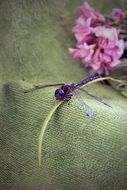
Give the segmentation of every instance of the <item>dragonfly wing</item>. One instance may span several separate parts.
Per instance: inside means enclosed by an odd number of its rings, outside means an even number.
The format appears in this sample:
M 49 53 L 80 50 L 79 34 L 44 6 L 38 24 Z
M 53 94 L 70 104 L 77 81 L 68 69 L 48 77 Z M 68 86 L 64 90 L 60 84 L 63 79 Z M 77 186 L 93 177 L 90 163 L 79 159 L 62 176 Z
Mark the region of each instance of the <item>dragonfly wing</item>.
M 92 119 L 95 119 L 96 118 L 96 114 L 94 110 L 88 105 L 86 104 L 83 98 L 78 91 L 75 91 L 74 94 L 76 98 L 76 99 L 78 102 L 80 106 L 80 107 L 83 111 L 84 112 L 85 112 L 87 116 L 88 116 Z
M 79 90 L 86 93 L 88 95 L 92 97 L 101 103 L 111 108 L 112 108 L 107 102 L 100 97 L 97 96 L 89 91 L 88 91 L 84 89 L 80 88 Z

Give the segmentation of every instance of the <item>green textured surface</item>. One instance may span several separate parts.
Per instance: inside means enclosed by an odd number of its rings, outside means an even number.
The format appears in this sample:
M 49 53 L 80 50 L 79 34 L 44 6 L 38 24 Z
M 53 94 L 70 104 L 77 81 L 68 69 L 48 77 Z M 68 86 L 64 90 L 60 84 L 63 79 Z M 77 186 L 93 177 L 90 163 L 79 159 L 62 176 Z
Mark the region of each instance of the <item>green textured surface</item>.
M 107 100 L 113 108 L 109 108 L 86 96 L 86 101 L 97 113 L 96 121 L 91 121 L 78 107 L 73 99 L 70 105 L 65 104 L 60 107 L 54 115 L 50 122 L 47 130 L 45 136 L 42 153 L 42 167 L 38 166 L 37 152 L 38 150 L 38 138 L 42 122 L 55 103 L 53 95 L 55 88 L 47 89 L 27 94 L 22 93 L 22 88 L 28 88 L 35 84 L 59 82 L 72 82 L 80 80 L 86 76 L 85 70 L 80 63 L 72 61 L 68 54 L 67 48 L 72 46 L 73 42 L 73 38 L 68 31 L 72 26 L 77 13 L 75 12 L 76 8 L 81 2 L 80 0 L 13 0 L 9 1 L 5 0 L 0 0 L 0 96 L 0 190 L 96 190 L 127 190 L 127 99 L 109 87 L 99 84 L 87 87 L 97 94 L 107 99 Z M 91 4 L 101 11 L 110 12 L 111 8 L 118 6 L 124 7 L 123 1 L 107 0 L 91 1 Z

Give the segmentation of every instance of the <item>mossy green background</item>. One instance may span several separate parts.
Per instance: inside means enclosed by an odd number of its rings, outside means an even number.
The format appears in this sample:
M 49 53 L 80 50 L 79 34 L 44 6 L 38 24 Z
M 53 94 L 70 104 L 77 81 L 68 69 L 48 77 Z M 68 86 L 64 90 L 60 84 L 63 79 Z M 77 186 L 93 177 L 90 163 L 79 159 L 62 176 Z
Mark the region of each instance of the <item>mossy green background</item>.
M 69 106 L 66 102 L 59 108 L 52 118 L 49 124 L 46 132 L 42 150 L 42 166 L 38 167 L 38 160 L 37 156 L 38 150 L 38 137 L 42 123 L 49 111 L 55 105 L 55 100 L 53 94 L 55 89 L 54 87 L 27 94 L 23 94 L 23 89 L 32 87 L 35 84 L 43 84 L 59 82 L 72 82 L 81 80 L 88 74 L 80 62 L 73 61 L 68 54 L 68 48 L 73 46 L 74 40 L 70 31 L 78 14 L 76 10 L 77 5 L 81 5 L 83 1 L 77 0 L 0 0 L 0 190 L 103 190 L 127 190 L 127 99 L 111 88 L 111 87 L 98 84 L 86 87 L 98 95 L 105 98 L 113 108 L 109 108 L 99 103 L 85 95 L 85 100 L 97 113 L 96 121 L 91 121 L 80 109 L 73 98 Z M 103 13 L 109 13 L 113 7 L 119 7 L 126 8 L 123 0 L 109 0 L 91 0 L 90 4 Z

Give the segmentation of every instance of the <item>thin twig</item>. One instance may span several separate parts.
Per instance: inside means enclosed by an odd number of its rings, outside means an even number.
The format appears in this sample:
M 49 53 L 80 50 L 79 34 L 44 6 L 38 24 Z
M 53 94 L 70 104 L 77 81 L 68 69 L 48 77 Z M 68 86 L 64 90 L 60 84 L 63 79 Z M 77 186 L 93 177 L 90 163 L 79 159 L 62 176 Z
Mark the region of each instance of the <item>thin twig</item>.
M 38 151 L 38 155 L 39 167 L 41 164 L 41 156 L 42 144 L 44 137 L 45 132 L 47 128 L 49 122 L 51 118 L 54 113 L 63 102 L 64 101 L 58 101 L 56 105 L 52 108 L 47 116 L 44 121 L 42 125 L 41 130 L 39 137 Z

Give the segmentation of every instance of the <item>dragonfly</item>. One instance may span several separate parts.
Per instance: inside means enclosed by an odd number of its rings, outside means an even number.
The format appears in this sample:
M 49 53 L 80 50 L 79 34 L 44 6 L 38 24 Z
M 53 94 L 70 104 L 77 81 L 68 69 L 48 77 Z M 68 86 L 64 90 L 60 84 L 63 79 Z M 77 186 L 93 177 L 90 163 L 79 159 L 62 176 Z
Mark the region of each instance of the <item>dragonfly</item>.
M 115 79 L 109 76 L 110 77 L 103 77 L 97 74 L 96 75 L 90 76 L 78 82 L 73 83 L 69 84 L 59 83 L 55 84 L 37 85 L 36 85 L 32 88 L 24 90 L 24 93 L 27 93 L 35 91 L 41 89 L 54 86 L 58 86 L 60 87 L 56 89 L 54 95 L 56 99 L 58 102 L 50 111 L 46 118 L 45 119 L 42 125 L 41 130 L 39 137 L 38 151 L 38 155 L 39 167 L 41 164 L 41 158 L 42 144 L 44 137 L 45 132 L 48 125 L 48 123 L 51 118 L 53 114 L 60 105 L 64 102 L 68 102 L 71 100 L 72 96 L 75 96 L 80 106 L 87 116 L 88 116 L 92 119 L 95 119 L 96 117 L 96 112 L 88 105 L 86 103 L 84 99 L 81 95 L 80 92 L 83 92 L 90 96 L 96 100 L 109 107 L 112 108 L 106 101 L 101 98 L 86 90 L 81 87 L 83 87 L 96 82 L 107 80 L 109 80 L 117 82 L 121 84 L 125 84 L 125 82 L 127 86 L 127 81 L 123 81 L 121 80 Z
M 81 87 L 85 86 L 91 82 L 95 80 L 103 78 L 99 75 L 93 75 L 95 76 L 90 76 L 78 82 L 69 84 L 60 83 L 54 84 L 39 85 L 35 85 L 33 88 L 25 90 L 24 93 L 32 92 L 37 90 L 49 87 L 56 86 L 60 86 L 60 87 L 56 89 L 54 95 L 57 101 L 58 100 L 66 102 L 70 101 L 70 100 L 72 97 L 74 95 L 79 103 L 79 104 L 82 109 L 86 114 L 88 116 L 93 119 L 95 119 L 96 114 L 91 107 L 87 105 L 85 101 L 79 92 L 83 92 L 90 96 L 96 100 L 109 107 L 111 107 L 106 101 L 101 98 L 86 90 L 81 88 Z

